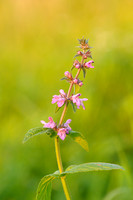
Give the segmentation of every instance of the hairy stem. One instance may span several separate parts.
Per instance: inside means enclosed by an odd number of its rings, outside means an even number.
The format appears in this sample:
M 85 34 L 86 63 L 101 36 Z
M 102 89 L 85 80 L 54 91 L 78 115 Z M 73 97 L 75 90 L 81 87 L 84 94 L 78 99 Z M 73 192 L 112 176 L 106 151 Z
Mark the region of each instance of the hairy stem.
M 57 136 L 55 139 L 55 147 L 57 162 L 60 173 L 64 172 L 63 171 L 63 167 L 61 157 L 60 150 L 59 139 Z M 69 191 L 68 188 L 65 177 L 61 177 L 61 180 L 64 192 L 67 200 L 71 200 L 70 197 Z M 60 126 L 63 122 L 64 118 L 68 105 L 68 101 L 67 103 L 66 101 L 65 106 L 62 113 L 59 124 Z M 67 98 L 69 98 L 73 87 L 73 82 L 71 82 L 67 95 Z M 79 74 L 80 74 L 81 68 L 79 68 L 77 73 L 75 77 L 76 78 L 78 78 Z M 83 64 L 84 59 L 82 59 L 81 64 Z

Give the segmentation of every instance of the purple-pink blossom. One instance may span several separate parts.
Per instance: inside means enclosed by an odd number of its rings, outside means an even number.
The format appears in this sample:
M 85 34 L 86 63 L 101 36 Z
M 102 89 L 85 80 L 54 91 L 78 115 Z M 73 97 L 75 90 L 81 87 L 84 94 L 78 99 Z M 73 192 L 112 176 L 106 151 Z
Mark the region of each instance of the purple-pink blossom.
M 70 130 L 71 130 L 71 126 L 70 128 L 69 124 L 71 121 L 71 119 L 68 119 L 63 125 L 63 127 L 59 128 L 58 129 L 57 134 L 63 141 L 65 138 L 67 133 L 68 135 Z
M 71 119 L 69 119 L 64 123 L 64 127 L 68 130 L 66 130 L 67 135 L 69 132 L 70 129 L 71 131 L 71 127 L 68 125 L 71 123 Z
M 41 122 L 44 126 L 46 128 L 52 128 L 52 129 L 56 127 L 56 123 L 53 121 L 52 117 L 47 118 L 49 119 L 49 122 L 47 124 L 45 121 L 41 120 Z
M 84 64 L 86 68 L 94 68 L 94 66 L 92 66 L 92 62 L 93 63 L 95 62 L 92 60 L 88 62 L 87 62 Z
M 65 103 L 66 99 L 66 92 L 65 94 L 64 90 L 61 89 L 59 92 L 60 92 L 60 95 L 54 95 L 52 99 L 52 104 L 56 103 L 57 102 L 58 107 L 60 107 Z
M 71 99 L 73 103 L 76 103 L 78 110 L 80 106 L 84 107 L 82 108 L 85 109 L 85 107 L 83 103 L 83 101 L 87 101 L 89 99 L 85 98 L 81 99 L 78 97 L 82 95 L 79 93 L 75 95 L 73 95 L 72 94 Z
M 57 135 L 61 138 L 60 139 L 64 140 L 66 136 L 66 128 L 59 128 L 58 131 Z
M 69 132 L 71 129 L 72 128 L 68 125 L 71 123 L 71 119 L 69 119 L 59 128 L 58 128 L 56 123 L 53 121 L 52 117 L 47 118 L 49 119 L 49 121 L 47 124 L 45 121 L 41 120 L 41 122 L 44 126 L 42 127 L 47 128 L 51 128 L 57 131 L 57 135 L 63 140 L 65 139 L 67 133 L 68 135 L 69 133 Z

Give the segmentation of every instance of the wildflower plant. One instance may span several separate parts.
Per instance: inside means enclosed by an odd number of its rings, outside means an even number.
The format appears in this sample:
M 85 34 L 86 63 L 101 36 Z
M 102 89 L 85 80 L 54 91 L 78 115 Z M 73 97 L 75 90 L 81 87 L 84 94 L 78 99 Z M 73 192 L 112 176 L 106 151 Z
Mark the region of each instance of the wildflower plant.
M 80 58 L 80 61 L 76 59 L 73 64 L 72 68 L 71 68 L 71 72 L 67 71 L 64 73 L 64 77 L 60 80 L 66 80 L 70 85 L 67 93 L 62 89 L 59 90 L 59 94 L 53 96 L 52 100 L 52 104 L 57 104 L 56 112 L 62 107 L 64 107 L 59 123 L 55 123 L 52 117 L 48 117 L 48 122 L 41 120 L 43 127 L 30 129 L 26 134 L 24 138 L 24 143 L 32 137 L 39 134 L 46 134 L 55 139 L 55 149 L 58 167 L 59 170 L 51 174 L 44 176 L 41 180 L 38 186 L 36 200 L 51 200 L 52 181 L 55 179 L 60 179 L 63 187 L 66 199 L 69 200 L 71 199 L 70 193 L 66 180 L 67 176 L 77 173 L 95 171 L 107 170 L 111 170 L 116 169 L 123 170 L 123 167 L 115 164 L 97 162 L 93 163 L 86 163 L 78 165 L 74 165 L 70 166 L 64 171 L 61 158 L 59 140 L 65 140 L 66 136 L 71 138 L 87 151 L 88 151 L 88 144 L 84 136 L 79 132 L 74 130 L 70 127 L 71 119 L 64 121 L 65 115 L 68 105 L 72 106 L 74 112 L 81 107 L 85 110 L 84 102 L 88 100 L 87 98 L 80 98 L 81 94 L 77 92 L 77 88 L 83 87 L 83 81 L 80 80 L 79 77 L 80 72 L 83 71 L 83 76 L 85 79 L 86 71 L 93 70 L 94 66 L 93 65 L 94 61 L 92 59 L 90 48 L 87 40 L 83 38 L 79 41 L 79 47 L 80 49 L 75 56 L 75 58 Z M 72 72 L 74 67 L 77 72 L 75 77 L 73 77 Z M 89 61 L 86 60 L 89 59 Z

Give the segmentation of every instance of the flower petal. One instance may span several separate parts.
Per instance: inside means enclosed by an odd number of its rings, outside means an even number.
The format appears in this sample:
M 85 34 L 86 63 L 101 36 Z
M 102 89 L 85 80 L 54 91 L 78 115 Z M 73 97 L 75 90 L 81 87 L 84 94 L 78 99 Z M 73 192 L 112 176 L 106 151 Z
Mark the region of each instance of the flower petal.
M 64 90 L 60 89 L 59 91 L 61 95 L 66 96 L 66 92 L 65 94 Z
M 59 128 L 57 135 L 63 140 L 65 139 L 66 135 L 66 128 Z
M 40 122 L 45 125 L 47 123 L 45 121 L 41 120 Z
M 65 100 L 63 99 L 59 100 L 57 103 L 58 107 L 62 107 L 63 103 L 64 105 Z

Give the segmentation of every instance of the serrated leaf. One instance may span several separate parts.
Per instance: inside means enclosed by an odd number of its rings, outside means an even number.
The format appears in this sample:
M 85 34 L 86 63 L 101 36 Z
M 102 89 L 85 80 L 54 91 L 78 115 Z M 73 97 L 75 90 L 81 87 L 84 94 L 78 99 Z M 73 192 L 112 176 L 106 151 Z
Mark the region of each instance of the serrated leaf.
M 71 104 L 74 112 L 76 112 L 77 108 L 76 104 L 74 104 L 71 100 Z
M 54 179 L 59 177 L 59 172 L 57 171 L 53 174 L 47 175 L 42 178 L 38 186 L 36 198 L 38 200 L 51 200 L 51 194 L 52 186 L 52 182 Z
M 123 170 L 125 169 L 121 166 L 116 164 L 105 163 L 99 162 L 95 162 L 97 163 L 86 163 L 78 165 L 72 165 L 68 167 L 65 171 L 65 172 L 62 173 L 61 176 L 71 174 L 79 173 L 83 172 L 98 171 L 114 170 Z
M 97 162 L 93 163 L 86 163 L 78 165 L 72 165 L 68 167 L 67 168 L 65 171 L 60 174 L 59 171 L 56 171 L 55 173 L 48 175 L 44 176 L 41 180 L 38 186 L 36 198 L 36 200 L 51 200 L 51 196 L 52 182 L 54 179 L 62 178 L 61 177 L 74 174 L 85 172 L 95 171 L 99 171 L 116 170 L 123 170 L 125 169 L 121 166 L 116 164 L 104 163 L 100 162 Z
M 76 142 L 85 150 L 88 152 L 89 150 L 88 143 L 85 138 L 80 132 L 74 131 L 69 131 L 68 137 L 69 136 Z
M 83 66 L 82 71 L 83 69 L 83 76 L 85 79 L 86 74 L 86 70 Z
M 38 128 L 33 128 L 31 129 L 26 133 L 24 138 L 23 143 L 27 142 L 28 140 L 34 136 L 36 136 L 40 134 L 45 134 L 43 133 L 50 135 L 48 136 L 53 137 L 57 134 L 56 133 L 53 129 L 49 128 L 38 127 L 40 128 L 36 127 Z

